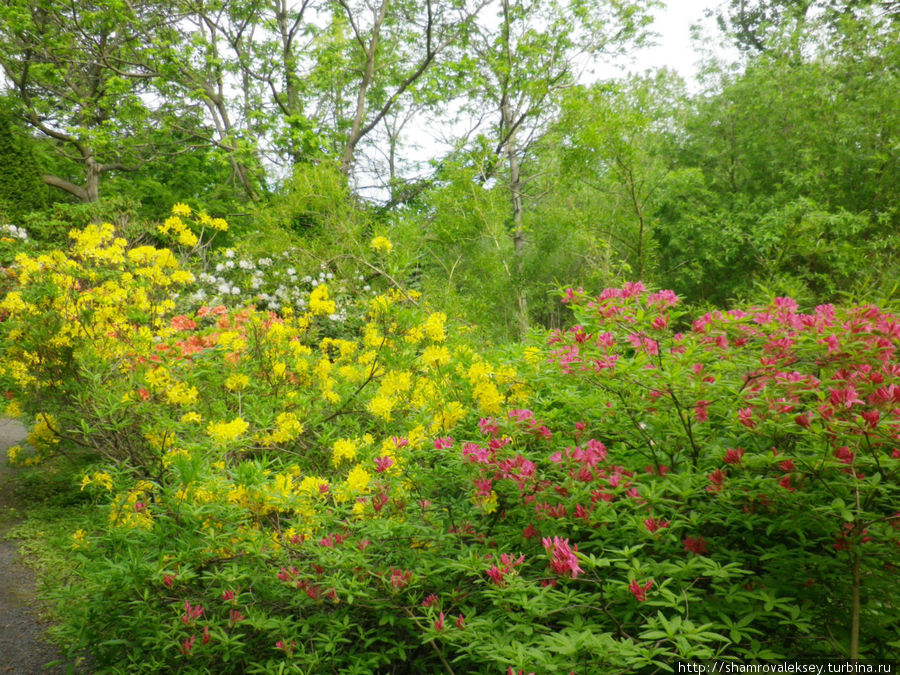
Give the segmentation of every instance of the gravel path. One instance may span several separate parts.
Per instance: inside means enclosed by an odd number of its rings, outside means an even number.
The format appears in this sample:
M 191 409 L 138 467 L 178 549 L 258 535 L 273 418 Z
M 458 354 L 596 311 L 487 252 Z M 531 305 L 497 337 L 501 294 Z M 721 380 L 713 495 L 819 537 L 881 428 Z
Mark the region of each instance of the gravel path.
M 2 538 L 19 517 L 19 506 L 11 489 L 18 471 L 6 461 L 6 448 L 19 443 L 26 437 L 26 429 L 16 420 L 0 419 L 0 674 L 24 675 L 53 674 L 63 675 L 66 671 L 63 667 L 46 668 L 44 664 L 60 659 L 61 655 L 56 648 L 44 640 L 45 625 L 40 622 L 37 613 L 33 571 L 22 563 L 19 553 L 19 544 L 14 540 L 7 540 Z

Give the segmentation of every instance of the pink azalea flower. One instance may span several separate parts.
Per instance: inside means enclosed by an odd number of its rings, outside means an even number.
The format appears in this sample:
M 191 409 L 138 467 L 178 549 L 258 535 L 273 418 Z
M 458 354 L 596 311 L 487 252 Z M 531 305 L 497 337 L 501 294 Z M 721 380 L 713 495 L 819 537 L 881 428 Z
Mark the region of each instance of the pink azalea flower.
M 724 462 L 728 464 L 735 465 L 740 464 L 745 453 L 745 450 L 741 448 L 732 448 L 728 449 L 723 459 Z
M 574 549 L 570 548 L 568 539 L 561 539 L 555 536 L 552 541 L 548 538 L 543 538 L 542 543 L 546 551 L 550 554 L 551 558 L 549 566 L 556 574 L 563 576 L 570 574 L 574 580 L 584 570 L 578 565 L 577 552 L 577 544 Z
M 708 478 L 712 484 L 705 489 L 709 492 L 721 492 L 727 474 L 720 469 L 716 469 L 713 473 L 709 474 Z
M 683 539 L 684 551 L 700 555 L 707 553 L 708 549 L 707 542 L 701 537 L 692 537 L 688 536 Z
M 661 529 L 669 527 L 670 523 L 662 519 L 656 520 L 652 518 L 648 518 L 643 521 L 646 528 L 651 534 L 656 532 Z
M 698 422 L 706 422 L 708 419 L 708 408 L 710 401 L 702 400 L 698 400 L 695 405 L 694 412 L 695 417 Z
M 638 602 L 644 602 L 646 599 L 646 591 L 651 588 L 653 584 L 653 580 L 651 579 L 642 586 L 637 580 L 633 580 L 629 585 L 629 589 L 632 593 Z

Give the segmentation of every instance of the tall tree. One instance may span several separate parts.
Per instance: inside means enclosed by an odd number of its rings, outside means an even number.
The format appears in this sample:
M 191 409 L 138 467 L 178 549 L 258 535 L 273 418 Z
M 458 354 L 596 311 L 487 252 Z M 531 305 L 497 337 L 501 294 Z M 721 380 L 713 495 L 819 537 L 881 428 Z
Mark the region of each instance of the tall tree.
M 9 0 L 0 7 L 0 67 L 20 102 L 20 109 L 26 121 L 54 144 L 59 155 L 69 161 L 72 175 L 46 174 L 43 181 L 86 202 L 99 200 L 101 178 L 106 172 L 136 170 L 154 151 L 147 142 L 146 131 L 159 123 L 154 110 L 147 100 L 149 74 L 129 65 L 139 62 L 136 57 L 142 46 L 135 36 L 122 28 L 139 21 L 154 21 L 162 17 L 150 15 L 135 17 L 132 9 L 122 4 L 98 0 L 86 3 L 64 3 L 51 0 Z
M 691 178 L 672 188 L 658 212 L 661 224 L 657 230 L 663 269 L 689 297 L 721 303 L 740 295 L 752 295 L 758 283 L 779 294 L 794 294 L 811 302 L 834 301 L 843 293 L 891 289 L 900 252 L 900 193 L 900 113 L 900 25 L 890 17 L 867 9 L 834 24 L 841 36 L 827 43 L 803 34 L 798 39 L 807 46 L 799 55 L 771 40 L 772 49 L 749 58 L 743 72 L 723 77 L 719 90 L 698 98 L 688 118 L 682 141 L 670 150 Z
M 362 142 L 418 95 L 418 90 L 441 59 L 455 58 L 476 17 L 489 0 L 295 0 L 179 0 L 175 4 L 186 19 L 177 26 L 182 37 L 168 40 L 163 60 L 169 64 L 173 86 L 180 87 L 183 96 L 201 103 L 215 122 L 220 144 L 232 153 L 242 147 L 259 156 L 267 153 L 272 162 L 294 164 L 327 156 L 337 159 L 345 176 L 353 171 Z
M 654 267 L 654 232 L 658 209 L 666 194 L 668 183 L 678 169 L 675 156 L 670 151 L 679 125 L 678 115 L 686 95 L 680 78 L 664 70 L 644 77 L 632 77 L 622 82 L 572 88 L 565 96 L 560 117 L 553 129 L 559 143 L 550 151 L 558 155 L 562 171 L 561 192 L 575 200 L 576 210 L 590 215 L 590 232 L 605 243 L 608 250 L 638 279 L 648 279 Z
M 578 0 L 572 3 L 553 0 L 500 0 L 496 21 L 479 25 L 479 38 L 475 51 L 477 70 L 472 76 L 472 98 L 468 106 L 470 112 L 486 115 L 492 120 L 489 136 L 494 155 L 487 165 L 484 177 L 501 179 L 509 192 L 510 213 L 508 228 L 513 244 L 514 260 L 510 268 L 515 276 L 520 334 L 525 334 L 529 325 L 528 301 L 523 277 L 526 234 L 523 215 L 527 207 L 529 177 L 522 174 L 523 161 L 531 146 L 556 111 L 560 94 L 575 82 L 579 73 L 592 59 L 622 51 L 639 43 L 650 20 L 647 10 L 656 4 L 653 0 Z
M 756 54 L 784 47 L 784 36 L 794 35 L 793 46 L 797 48 L 800 40 L 818 39 L 825 41 L 840 38 L 845 27 L 843 23 L 847 20 L 853 21 L 866 12 L 900 22 L 900 0 L 729 0 L 725 7 L 717 12 L 716 17 L 720 27 L 735 43 L 743 51 Z

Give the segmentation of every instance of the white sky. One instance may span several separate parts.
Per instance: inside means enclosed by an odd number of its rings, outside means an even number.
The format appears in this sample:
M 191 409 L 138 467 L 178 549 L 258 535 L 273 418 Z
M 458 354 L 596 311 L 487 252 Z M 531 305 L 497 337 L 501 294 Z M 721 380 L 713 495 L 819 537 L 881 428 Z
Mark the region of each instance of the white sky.
M 642 48 L 632 56 L 633 64 L 611 64 L 596 71 L 598 76 L 605 78 L 621 77 L 627 72 L 635 72 L 639 73 L 652 68 L 668 67 L 675 70 L 683 77 L 690 87 L 698 71 L 697 65 L 702 56 L 697 45 L 691 43 L 691 26 L 698 23 L 704 36 L 718 35 L 714 20 L 704 18 L 705 11 L 719 9 L 727 0 L 665 0 L 665 6 L 654 12 L 655 20 L 650 29 L 659 35 L 655 38 L 656 46 Z M 720 54 L 722 49 L 718 47 L 714 52 Z

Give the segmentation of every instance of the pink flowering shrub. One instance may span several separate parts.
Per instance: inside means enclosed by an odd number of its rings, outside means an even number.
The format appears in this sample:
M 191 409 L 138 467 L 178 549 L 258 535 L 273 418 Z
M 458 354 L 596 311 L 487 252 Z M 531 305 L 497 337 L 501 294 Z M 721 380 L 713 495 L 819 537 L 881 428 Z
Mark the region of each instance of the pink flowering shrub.
M 804 314 L 790 298 L 776 298 L 769 306 L 708 313 L 686 325 L 671 291 L 649 293 L 638 283 L 590 297 L 570 288 L 564 300 L 572 306 L 580 325 L 551 336 L 551 361 L 572 384 L 571 395 L 610 448 L 607 454 L 633 469 L 601 478 L 584 462 L 569 464 L 580 478 L 620 489 L 625 478 L 634 485 L 628 496 L 648 513 L 643 528 L 657 541 L 681 537 L 684 554 L 705 558 L 748 576 L 727 598 L 720 597 L 714 583 L 707 586 L 708 602 L 690 613 L 695 620 L 715 622 L 734 597 L 742 598 L 758 654 L 886 654 L 897 647 L 898 612 L 888 597 L 898 578 L 900 514 L 897 507 L 900 460 L 900 365 L 897 358 L 900 319 L 871 305 L 840 308 L 827 305 Z M 780 607 L 781 619 L 765 619 L 755 611 Z M 606 494 L 593 492 L 591 506 L 608 503 Z M 796 622 L 790 634 L 777 627 L 787 617 Z M 606 526 L 610 515 L 594 517 Z

